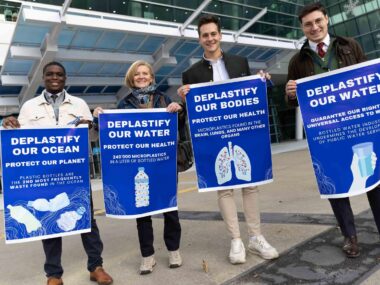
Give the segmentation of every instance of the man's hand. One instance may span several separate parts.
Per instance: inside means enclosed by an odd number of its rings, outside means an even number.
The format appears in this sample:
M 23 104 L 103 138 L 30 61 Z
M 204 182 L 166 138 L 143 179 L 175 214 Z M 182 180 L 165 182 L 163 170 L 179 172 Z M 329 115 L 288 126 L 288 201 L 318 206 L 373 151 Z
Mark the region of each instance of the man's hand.
M 256 74 L 258 75 L 264 79 L 269 81 L 270 79 L 271 81 L 271 75 L 267 72 L 263 72 L 265 71 L 261 70 Z
M 288 99 L 292 100 L 296 99 L 296 81 L 292 80 L 289 80 L 286 85 L 285 92 L 286 90 L 286 94 L 288 98 Z
M 185 102 L 185 99 L 187 94 L 190 90 L 190 85 L 188 84 L 186 85 L 184 85 L 178 88 L 177 91 L 178 96 L 182 98 Z
M 88 128 L 91 129 L 92 127 L 92 121 L 83 119 L 80 119 L 75 125 L 76 127 L 81 124 L 88 124 Z
M 102 108 L 100 107 L 96 107 L 93 112 L 93 117 L 98 118 L 100 113 L 103 113 L 104 112 Z
M 12 116 L 4 118 L 2 122 L 2 126 L 7 129 L 11 129 L 20 128 L 20 126 L 19 122 L 15 117 Z

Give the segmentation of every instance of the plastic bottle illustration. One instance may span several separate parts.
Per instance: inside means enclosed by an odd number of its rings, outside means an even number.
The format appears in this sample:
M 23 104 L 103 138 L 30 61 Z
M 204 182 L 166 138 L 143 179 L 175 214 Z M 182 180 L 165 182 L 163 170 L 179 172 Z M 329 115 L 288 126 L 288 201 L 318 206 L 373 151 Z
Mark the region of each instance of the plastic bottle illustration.
M 32 201 L 28 201 L 27 205 L 28 207 L 32 207 L 38 211 L 42 211 L 45 212 L 50 210 L 50 204 L 48 200 L 43 198 L 42 198 Z
M 49 200 L 50 207 L 50 211 L 53 212 L 55 212 L 66 207 L 70 204 L 70 201 L 68 196 L 66 192 L 62 192 L 55 197 Z
M 66 232 L 69 231 L 73 230 L 76 226 L 77 221 L 81 219 L 86 210 L 84 207 L 80 207 L 75 211 L 69 211 L 61 214 L 59 219 L 57 220 L 57 224 L 59 228 Z
M 37 210 L 40 211 L 47 212 L 45 211 L 55 212 L 66 207 L 70 204 L 69 198 L 65 191 L 64 192 L 59 194 L 55 197 L 49 200 L 43 198 L 37 199 L 33 201 L 29 201 L 27 204 L 28 207 L 32 207 Z
M 235 175 L 238 179 L 246 181 L 251 181 L 251 165 L 250 160 L 247 154 L 244 149 L 237 145 L 232 146 L 232 142 L 228 142 L 228 147 L 223 147 L 219 152 L 216 159 L 215 164 L 215 171 L 217 179 L 219 185 L 226 183 L 232 179 L 232 163 L 234 164 L 235 170 Z
M 18 222 L 25 225 L 27 232 L 30 233 L 33 231 L 35 231 L 41 227 L 43 227 L 42 226 L 39 220 L 29 211 L 22 206 L 16 206 L 8 205 L 7 208 L 8 208 L 10 212 L 10 216 Z
M 144 167 L 138 167 L 138 172 L 134 179 L 135 181 L 135 204 L 136 208 L 149 206 L 149 178 L 145 171 Z

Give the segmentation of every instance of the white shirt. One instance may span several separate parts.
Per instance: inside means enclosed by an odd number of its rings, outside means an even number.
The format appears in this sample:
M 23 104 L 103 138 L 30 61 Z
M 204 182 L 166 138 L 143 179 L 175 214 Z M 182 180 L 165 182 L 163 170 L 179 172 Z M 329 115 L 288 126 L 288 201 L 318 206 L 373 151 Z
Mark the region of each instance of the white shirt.
M 330 44 L 330 37 L 328 33 L 325 38 L 324 38 L 322 42 L 324 43 L 323 49 L 326 53 Z M 318 43 L 313 42 L 309 40 L 309 42 L 308 40 L 310 48 L 315 52 L 318 53 L 317 48 Z
M 205 60 L 209 61 L 212 67 L 213 71 L 213 82 L 225 80 L 229 79 L 229 76 L 224 63 L 223 57 L 221 57 L 215 60 L 208 59 L 204 56 L 203 56 Z

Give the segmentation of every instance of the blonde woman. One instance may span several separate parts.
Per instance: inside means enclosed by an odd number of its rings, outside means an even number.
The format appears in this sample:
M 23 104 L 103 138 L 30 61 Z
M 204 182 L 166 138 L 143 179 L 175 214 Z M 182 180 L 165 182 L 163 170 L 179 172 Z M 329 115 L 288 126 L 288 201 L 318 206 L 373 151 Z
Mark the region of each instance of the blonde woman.
M 179 121 L 184 119 L 182 106 L 176 102 L 172 102 L 170 98 L 156 89 L 154 72 L 151 65 L 144 61 L 140 60 L 133 63 L 126 74 L 125 83 L 131 90 L 119 104 L 118 109 L 162 108 L 166 108 L 168 112 L 179 112 Z M 143 275 L 151 273 L 156 263 L 154 256 L 155 253 L 153 243 L 154 239 L 151 215 L 136 219 L 142 260 L 139 273 Z M 182 266 L 182 260 L 179 251 L 181 232 L 181 228 L 178 215 L 178 211 L 164 212 L 164 240 L 169 253 L 169 268 L 176 268 Z M 93 115 L 96 119 L 103 110 L 99 106 L 93 111 Z

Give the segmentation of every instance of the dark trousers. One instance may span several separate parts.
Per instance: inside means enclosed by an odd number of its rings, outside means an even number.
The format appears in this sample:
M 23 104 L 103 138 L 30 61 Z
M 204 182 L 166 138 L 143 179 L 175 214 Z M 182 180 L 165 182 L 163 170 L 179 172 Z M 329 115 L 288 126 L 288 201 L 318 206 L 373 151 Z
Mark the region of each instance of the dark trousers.
M 349 198 L 339 198 L 335 199 L 329 199 L 331 205 L 335 216 L 337 220 L 341 230 L 343 236 L 347 237 L 356 236 L 356 230 L 354 222 L 354 217 L 350 203 Z M 368 192 L 367 191 L 367 195 L 369 202 L 374 218 L 379 233 L 380 235 L 380 187 L 376 187 L 376 188 Z
M 178 215 L 178 211 L 173 211 L 162 214 L 164 215 L 164 239 L 166 246 L 169 251 L 174 251 L 179 249 L 180 244 L 181 232 L 181 228 Z M 151 216 L 146 216 L 148 217 L 137 218 L 137 227 L 140 246 L 140 250 L 143 257 L 147 257 L 154 254 L 153 240 L 154 241 L 152 222 Z
M 91 232 L 81 234 L 82 243 L 84 247 L 86 253 L 88 257 L 87 268 L 90 272 L 94 271 L 97 266 L 102 266 L 103 261 L 101 255 L 103 248 L 103 244 L 100 237 L 99 230 L 97 226 L 96 221 L 93 214 L 93 202 L 91 197 Z M 61 277 L 63 273 L 63 269 L 61 264 L 62 246 L 62 237 L 42 240 L 44 250 L 46 258 L 44 268 L 47 277 L 53 276 L 56 277 Z

